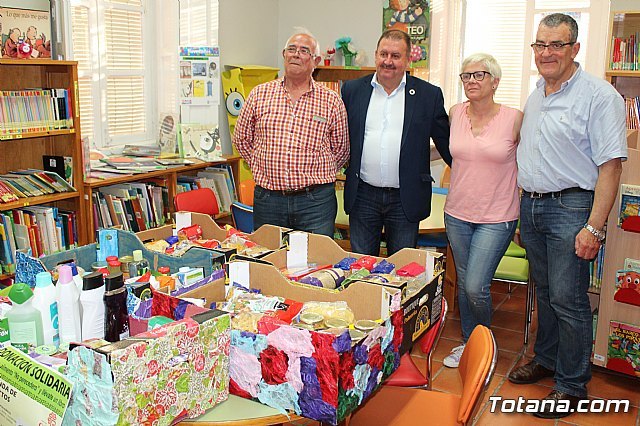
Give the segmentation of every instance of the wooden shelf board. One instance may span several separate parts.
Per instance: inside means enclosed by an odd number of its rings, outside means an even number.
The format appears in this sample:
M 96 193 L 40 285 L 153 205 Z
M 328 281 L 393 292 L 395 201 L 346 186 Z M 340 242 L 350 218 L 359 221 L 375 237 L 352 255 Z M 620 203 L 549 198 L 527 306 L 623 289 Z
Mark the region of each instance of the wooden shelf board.
M 640 77 L 640 71 L 620 70 L 607 70 L 604 74 L 608 77 Z
M 75 198 L 79 198 L 79 192 L 65 192 L 63 193 L 58 193 L 41 196 L 21 198 L 17 201 L 12 202 L 8 203 L 0 204 L 0 211 L 4 211 L 18 208 L 36 205 L 45 204 L 51 203 L 57 201 L 71 199 Z
M 36 138 L 45 137 L 49 136 L 66 135 L 74 134 L 76 129 L 62 129 L 60 130 L 54 130 L 34 132 L 27 132 L 18 134 L 4 135 L 0 135 L 0 140 L 4 141 L 7 140 L 14 140 Z
M 35 65 L 44 65 L 65 66 L 76 65 L 78 61 L 70 61 L 47 59 L 6 59 L 0 59 L 0 65 L 12 65 L 21 66 L 28 65 L 26 66 Z

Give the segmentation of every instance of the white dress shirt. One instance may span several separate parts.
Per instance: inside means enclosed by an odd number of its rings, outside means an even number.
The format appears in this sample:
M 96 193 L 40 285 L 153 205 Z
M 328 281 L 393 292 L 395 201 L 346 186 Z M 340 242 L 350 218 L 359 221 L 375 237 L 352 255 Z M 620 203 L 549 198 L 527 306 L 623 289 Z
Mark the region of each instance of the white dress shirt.
M 400 84 L 391 94 L 387 94 L 383 87 L 377 81 L 377 74 L 375 74 L 371 82 L 373 89 L 367 112 L 360 172 L 360 179 L 373 186 L 399 188 L 399 158 L 404 119 L 406 74 Z

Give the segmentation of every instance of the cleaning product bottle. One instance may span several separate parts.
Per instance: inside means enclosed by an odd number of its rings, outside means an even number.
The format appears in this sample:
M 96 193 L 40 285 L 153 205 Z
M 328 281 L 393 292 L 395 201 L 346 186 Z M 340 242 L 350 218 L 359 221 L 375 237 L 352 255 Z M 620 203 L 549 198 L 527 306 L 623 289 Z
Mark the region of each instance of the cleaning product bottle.
M 129 265 L 129 271 L 130 277 L 135 277 L 144 275 L 149 269 L 149 264 L 147 260 L 143 258 L 142 250 L 133 250 L 133 261 Z
M 126 302 L 127 294 L 122 273 L 109 274 L 105 279 L 105 291 L 104 295 L 105 315 L 105 340 L 112 342 L 116 342 L 129 337 L 128 315 Z
M 80 301 L 82 308 L 82 339 L 85 340 L 92 338 L 96 338 L 103 339 L 105 332 L 104 322 L 105 318 L 105 306 L 103 301 L 105 289 L 103 276 L 101 272 L 94 272 L 83 276 L 83 289 L 80 295 Z
M 41 272 L 36 275 L 36 285 L 33 291 L 34 295 L 32 305 L 40 312 L 43 326 L 44 342 L 45 345 L 53 345 L 57 347 L 59 343 L 58 316 L 58 308 L 56 298 L 56 289 L 52 281 L 50 272 Z
M 29 352 L 29 346 L 35 347 L 44 344 L 44 339 L 42 323 L 42 319 L 39 311 L 32 306 L 33 292 L 27 284 L 21 283 L 14 283 L 8 293 L 8 296 L 12 302 L 12 309 L 7 313 L 8 327 L 12 345 L 27 353 Z
M 57 300 L 59 316 L 59 327 L 60 343 L 66 343 L 81 341 L 81 323 L 79 293 L 76 285 L 73 280 L 71 267 L 67 265 L 63 265 L 59 267 L 59 278 L 56 286 L 57 292 Z
M 75 263 L 76 262 L 72 262 L 68 265 L 71 267 L 73 280 L 77 287 L 79 294 L 82 290 L 83 286 L 83 282 L 82 275 L 78 267 Z

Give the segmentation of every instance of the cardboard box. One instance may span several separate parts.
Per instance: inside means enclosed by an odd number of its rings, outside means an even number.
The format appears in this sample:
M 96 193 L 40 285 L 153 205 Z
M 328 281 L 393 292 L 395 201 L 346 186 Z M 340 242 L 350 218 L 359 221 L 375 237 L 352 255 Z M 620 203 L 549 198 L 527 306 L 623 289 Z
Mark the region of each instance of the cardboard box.
M 399 365 L 399 350 L 402 340 L 402 311 L 400 307 L 400 291 L 363 282 L 356 282 L 342 291 L 330 291 L 287 281 L 274 266 L 253 262 L 233 262 L 230 266 L 230 279 L 243 285 L 260 290 L 262 294 L 279 296 L 299 302 L 318 301 L 332 302 L 345 300 L 357 319 L 383 319 L 381 326 L 369 332 L 364 338 L 353 345 L 347 331 L 338 336 L 328 333 L 304 330 L 284 324 L 266 334 L 255 334 L 238 330 L 231 331 L 230 392 L 247 398 L 256 399 L 276 409 L 294 411 L 298 414 L 334 426 L 365 401 L 368 397 Z M 220 280 L 184 295 L 190 297 L 205 297 L 207 305 L 224 295 L 224 283 Z M 240 276 L 233 276 L 241 269 Z
M 193 418 L 202 414 L 208 409 L 228 398 L 229 384 L 230 315 L 219 311 L 208 311 L 186 319 L 172 323 L 146 333 L 95 349 L 97 353 L 104 355 L 113 376 L 113 403 L 119 414 L 118 424 L 142 424 L 169 425 L 174 423 L 175 419 Z M 90 391 L 92 384 L 101 382 L 94 377 L 96 372 L 85 366 L 88 374 L 85 379 L 81 374 L 71 378 Z M 93 390 L 102 393 L 108 392 L 103 387 Z M 82 405 L 84 398 L 80 397 L 74 402 Z M 79 371 L 83 368 L 79 365 L 72 368 Z
M 405 322 L 403 343 L 401 347 L 401 354 L 409 351 L 413 342 L 417 341 L 436 321 L 439 317 L 441 312 L 441 302 L 443 295 L 443 281 L 444 267 L 441 253 L 418 249 L 405 248 L 385 259 L 399 267 L 415 262 L 425 267 L 426 271 L 426 278 L 417 292 L 410 295 L 404 293 L 406 283 L 371 283 L 403 291 L 402 304 Z M 262 261 L 272 264 L 279 270 L 288 266 L 290 260 L 290 252 L 306 252 L 306 263 L 334 264 L 346 257 L 359 258 L 363 255 L 345 251 L 331 238 L 321 235 L 296 232 L 290 232 L 289 237 L 290 242 L 288 250 L 282 249 L 263 257 Z M 376 257 L 379 262 L 383 258 Z
M 285 245 L 287 234 L 292 231 L 286 228 L 270 225 L 264 225 L 249 235 L 251 241 L 272 251 L 280 248 Z M 227 231 L 219 227 L 209 215 L 198 213 L 179 212 L 182 214 L 189 214 L 191 225 L 200 225 L 202 229 L 204 239 L 214 239 L 223 242 L 227 237 Z M 147 230 L 136 233 L 136 236 L 143 242 L 165 239 L 173 235 L 174 229 L 173 225 L 165 225 L 165 226 Z M 237 253 L 235 249 L 216 248 L 215 251 L 225 254 L 225 259 L 227 262 Z
M 223 269 L 224 261 L 224 255 L 218 252 L 202 248 L 196 247 L 189 250 L 182 256 L 171 256 L 151 251 L 145 248 L 140 239 L 132 232 L 112 229 L 111 231 L 116 231 L 119 256 L 130 255 L 136 249 L 142 250 L 143 256 L 149 263 L 151 269 L 156 270 L 160 266 L 169 266 L 171 274 L 177 272 L 181 266 L 202 267 L 204 271 L 205 276 L 209 276 L 215 271 Z M 39 272 L 54 269 L 58 264 L 73 261 L 86 271 L 92 272 L 92 263 L 96 262 L 98 245 L 93 243 L 70 250 L 42 257 L 38 259 L 21 254 L 16 256 L 16 282 L 25 282 L 35 287 L 35 275 Z

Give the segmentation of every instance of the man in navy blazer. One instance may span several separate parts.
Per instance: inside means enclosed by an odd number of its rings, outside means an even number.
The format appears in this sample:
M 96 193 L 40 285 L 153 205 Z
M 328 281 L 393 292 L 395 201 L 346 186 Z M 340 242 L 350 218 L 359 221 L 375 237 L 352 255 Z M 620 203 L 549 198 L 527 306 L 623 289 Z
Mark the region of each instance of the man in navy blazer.
M 378 255 L 383 227 L 389 255 L 403 248 L 416 246 L 420 221 L 429 216 L 431 207 L 432 178 L 430 172 L 430 138 L 434 140 L 437 150 L 448 165 L 452 164 L 449 149 L 449 124 L 441 89 L 425 81 L 406 74 L 409 63 L 410 37 L 400 30 L 387 30 L 380 36 L 375 54 L 376 74 L 345 82 L 342 88 L 342 97 L 347 110 L 351 151 L 350 163 L 346 171 L 346 181 L 344 193 L 344 209 L 349 216 L 351 248 L 356 253 Z

